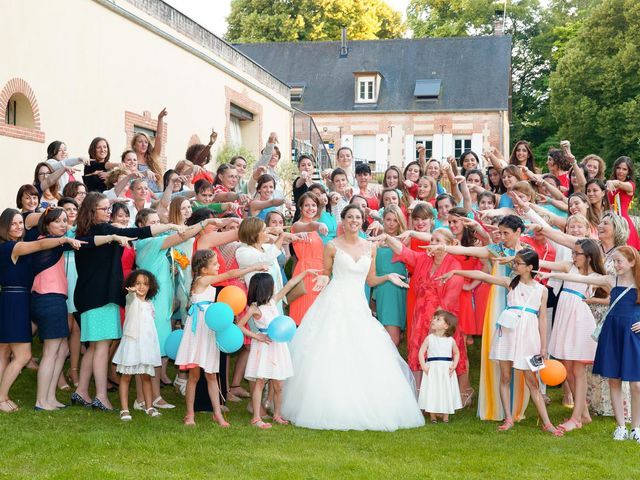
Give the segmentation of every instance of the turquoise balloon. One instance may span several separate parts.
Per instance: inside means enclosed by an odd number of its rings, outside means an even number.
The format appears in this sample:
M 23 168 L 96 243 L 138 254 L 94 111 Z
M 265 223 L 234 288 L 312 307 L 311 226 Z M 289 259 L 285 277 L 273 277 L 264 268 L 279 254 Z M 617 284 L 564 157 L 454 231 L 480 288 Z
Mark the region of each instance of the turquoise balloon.
M 175 360 L 177 355 L 178 350 L 183 336 L 183 330 L 179 329 L 180 330 L 175 330 L 170 333 L 165 342 L 165 350 L 166 354 L 171 360 Z
M 225 329 L 219 332 L 216 332 L 216 340 L 219 350 L 224 353 L 233 353 L 239 350 L 243 346 L 244 340 L 244 336 L 238 325 L 232 324 Z
M 226 329 L 233 324 L 234 315 L 231 307 L 224 303 L 220 302 L 217 302 L 209 305 L 205 313 L 205 322 L 208 327 L 216 332 L 220 332 Z
M 290 342 L 294 337 L 296 330 L 296 326 L 295 322 L 290 316 L 280 315 L 272 320 L 268 327 L 267 332 L 269 338 L 276 342 Z

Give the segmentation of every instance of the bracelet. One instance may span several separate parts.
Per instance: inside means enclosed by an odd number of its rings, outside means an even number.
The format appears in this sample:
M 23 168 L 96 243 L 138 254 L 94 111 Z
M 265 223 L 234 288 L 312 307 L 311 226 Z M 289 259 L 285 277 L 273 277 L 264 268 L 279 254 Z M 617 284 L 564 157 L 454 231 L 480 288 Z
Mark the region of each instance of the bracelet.
M 199 223 L 202 231 L 203 229 L 204 231 L 205 227 L 203 221 L 200 221 Z

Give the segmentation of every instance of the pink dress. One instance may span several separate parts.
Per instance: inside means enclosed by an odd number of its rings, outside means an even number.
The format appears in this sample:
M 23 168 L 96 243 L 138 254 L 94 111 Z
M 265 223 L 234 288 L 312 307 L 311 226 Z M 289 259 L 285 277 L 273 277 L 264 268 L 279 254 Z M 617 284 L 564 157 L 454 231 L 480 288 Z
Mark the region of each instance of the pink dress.
M 628 212 L 628 207 L 633 199 L 633 195 L 635 192 L 635 184 L 633 181 L 629 181 L 634 189 L 630 194 L 618 188 L 612 192 L 608 192 L 608 198 L 613 210 L 627 221 L 629 228 L 629 238 L 626 244 L 636 249 L 640 249 L 640 241 L 637 230 Z
M 541 305 L 542 294 L 545 287 L 536 281 L 531 285 L 526 285 L 520 282 L 515 289 L 509 290 L 507 297 L 507 306 L 512 307 L 526 307 L 514 328 L 505 328 L 498 325 L 492 342 L 489 359 L 493 360 L 513 362 L 513 368 L 520 370 L 529 370 L 526 358 L 533 355 L 540 354 L 541 344 L 538 321 L 538 315 Z
M 252 338 L 251 343 L 250 351 L 245 372 L 245 378 L 251 381 L 258 379 L 263 379 L 284 380 L 293 376 L 293 368 L 289 349 L 287 343 L 279 342 L 272 342 L 268 344 Z M 280 315 L 277 306 L 272 299 L 269 303 L 259 307 L 262 316 L 258 319 L 254 318 L 255 325 L 261 333 L 266 334 L 269 325 L 273 319 Z
M 176 358 L 175 363 L 181 370 L 187 370 L 193 368 L 200 367 L 204 369 L 206 373 L 219 373 L 220 353 L 217 347 L 215 332 L 206 325 L 205 314 L 208 305 L 215 301 L 216 289 L 208 285 L 204 292 L 191 294 L 189 313 L 184 328 L 183 335 Z
M 590 288 L 587 284 L 565 281 L 559 296 L 555 318 L 548 349 L 550 355 L 558 359 L 579 361 L 587 363 L 593 363 L 597 343 L 590 337 L 596 327 L 596 323 L 593 313 L 584 300 L 590 296 Z M 578 270 L 573 266 L 569 273 L 578 274 Z

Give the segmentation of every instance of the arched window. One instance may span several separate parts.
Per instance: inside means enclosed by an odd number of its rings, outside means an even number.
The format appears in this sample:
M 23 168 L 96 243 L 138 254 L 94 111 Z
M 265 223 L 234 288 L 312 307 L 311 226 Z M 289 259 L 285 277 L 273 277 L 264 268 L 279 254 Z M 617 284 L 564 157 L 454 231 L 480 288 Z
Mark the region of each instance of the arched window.
M 41 131 L 39 110 L 35 95 L 28 83 L 22 79 L 18 78 L 13 78 L 6 83 L 0 94 L 0 135 L 8 136 L 43 143 L 45 138 L 44 132 Z

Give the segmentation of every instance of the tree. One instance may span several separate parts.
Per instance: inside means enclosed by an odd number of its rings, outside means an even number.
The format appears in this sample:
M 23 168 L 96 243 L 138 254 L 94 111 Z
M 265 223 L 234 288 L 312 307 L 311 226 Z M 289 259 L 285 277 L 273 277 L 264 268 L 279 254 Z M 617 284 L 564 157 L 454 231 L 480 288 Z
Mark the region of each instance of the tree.
M 339 40 L 342 26 L 346 26 L 349 38 L 357 40 L 368 39 L 399 38 L 406 32 L 400 13 L 393 10 L 382 0 L 232 0 L 226 39 L 231 42 L 240 43 L 286 41 L 316 41 Z
M 576 35 L 565 46 L 562 58 L 558 61 L 557 70 L 551 75 L 551 110 L 560 127 L 560 135 L 571 140 L 578 155 L 594 152 L 598 153 L 610 163 L 621 154 L 637 158 L 640 154 L 640 136 L 639 132 L 640 118 L 640 59 L 637 54 L 640 47 L 640 4 L 635 0 L 603 0 L 592 12 Z
M 583 19 L 598 0 L 552 0 L 543 6 L 539 0 L 512 0 L 507 3 L 506 23 L 503 30 L 513 38 L 512 57 L 512 113 L 511 136 L 514 142 L 520 139 L 526 139 L 539 148 L 536 152 L 536 157 L 545 158 L 548 145 L 558 143 L 557 132 L 558 126 L 550 111 L 549 100 L 549 77 L 563 53 L 564 45 L 577 33 Z M 492 33 L 496 11 L 500 11 L 505 4 L 499 0 L 411 0 L 407 9 L 407 22 L 415 37 L 485 35 Z

